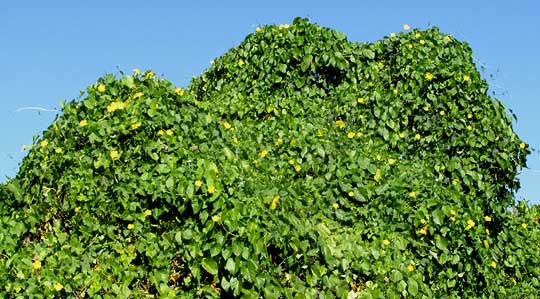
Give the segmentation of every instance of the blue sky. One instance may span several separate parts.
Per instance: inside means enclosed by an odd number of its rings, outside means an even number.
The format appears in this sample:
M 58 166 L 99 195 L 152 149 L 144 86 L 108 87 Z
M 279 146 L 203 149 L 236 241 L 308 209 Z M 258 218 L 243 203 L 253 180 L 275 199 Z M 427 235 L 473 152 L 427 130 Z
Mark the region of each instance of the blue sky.
M 60 100 L 72 100 L 87 86 L 106 73 L 117 73 L 118 69 L 128 72 L 135 68 L 150 69 L 179 86 L 188 85 L 191 77 L 200 75 L 209 65 L 211 61 L 237 45 L 259 25 L 289 23 L 297 16 L 309 18 L 312 22 L 344 32 L 351 41 L 374 41 L 402 29 L 403 23 L 418 28 L 437 26 L 444 32 L 470 44 L 478 64 L 486 67 L 484 75 L 496 96 L 519 117 L 513 128 L 533 148 L 540 149 L 540 103 L 539 99 L 540 41 L 540 1 L 503 1 L 493 0 L 461 1 L 337 1 L 139 1 L 21 1 L 0 2 L 0 137 L 0 182 L 14 176 L 25 153 L 21 152 L 21 145 L 31 143 L 34 135 L 42 134 L 54 118 L 55 113 L 26 110 L 16 112 L 20 108 L 32 106 L 58 110 Z M 517 197 L 540 204 L 540 154 L 536 150 L 528 159 L 529 169 L 524 169 L 519 177 L 523 185 Z

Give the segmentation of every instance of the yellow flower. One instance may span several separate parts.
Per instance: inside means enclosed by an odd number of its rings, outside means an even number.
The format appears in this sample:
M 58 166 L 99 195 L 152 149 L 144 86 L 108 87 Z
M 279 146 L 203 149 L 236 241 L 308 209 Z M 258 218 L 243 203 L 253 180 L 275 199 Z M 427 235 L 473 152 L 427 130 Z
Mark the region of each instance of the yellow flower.
M 446 114 L 444 110 L 442 110 L 438 113 L 442 116 L 444 116 Z
M 426 44 L 425 43 L 425 39 L 424 41 L 423 39 L 418 42 L 422 45 Z
M 470 77 L 468 75 L 464 75 L 463 78 L 464 81 L 470 81 Z
M 476 224 L 473 220 L 469 219 L 468 221 L 467 219 L 467 223 L 466 230 L 468 230 L 472 229 L 475 225 Z
M 133 73 L 136 75 L 140 75 L 141 73 L 141 71 L 139 69 L 135 68 L 134 70 L 133 68 Z
M 334 209 L 338 209 L 340 207 L 338 203 L 333 203 L 332 206 Z
M 490 232 L 488 228 L 485 229 L 487 235 L 490 235 Z
M 180 88 L 176 88 L 175 91 L 176 94 L 182 96 L 184 93 L 184 89 Z
M 157 135 L 161 136 L 162 134 L 163 136 L 164 132 L 163 130 L 159 130 L 157 133 Z
M 133 97 L 135 99 L 136 99 L 144 95 L 143 92 L 138 92 L 134 94 Z
M 484 240 L 483 243 L 485 248 L 488 249 L 489 249 L 490 245 L 488 240 Z
M 238 62 L 239 67 L 240 66 L 243 66 L 245 63 L 241 58 Z
M 467 130 L 472 130 L 472 126 L 471 125 L 467 125 Z
M 404 132 L 400 132 L 402 133 L 399 133 L 399 138 L 401 139 L 405 138 L 406 134 Z
M 485 216 L 484 219 L 486 222 L 489 222 L 493 219 L 489 216 Z
M 433 78 L 434 77 L 432 73 L 429 72 L 425 74 L 425 78 L 429 81 L 431 81 Z
M 526 145 L 526 144 L 522 142 L 522 144 L 521 142 L 519 146 L 520 148 L 521 149 L 525 149 Z
M 361 98 L 358 98 L 357 102 L 360 104 L 365 104 L 365 99 L 363 97 L 359 97 Z
M 198 180 L 195 181 L 195 186 L 197 187 L 201 187 L 203 183 L 202 181 Z
M 134 224 L 130 223 L 131 224 L 128 224 L 127 228 L 128 230 L 132 230 L 134 228 Z
M 363 135 L 363 133 L 361 132 L 357 132 L 356 135 L 358 138 L 362 137 Z
M 420 222 L 423 224 L 426 224 L 427 222 L 423 217 Z
M 355 193 L 353 191 L 349 191 L 351 192 L 348 192 L 348 194 L 350 197 L 354 197 Z
M 457 179 L 453 179 L 452 182 L 453 185 L 458 185 L 459 184 L 459 180 Z
M 349 132 L 347 135 L 348 138 L 350 139 L 354 138 L 356 134 L 353 132 Z
M 408 193 L 408 196 L 412 198 L 415 198 L 416 196 L 416 192 L 412 191 Z
M 291 160 L 288 160 L 288 163 L 291 165 L 295 164 L 295 161 L 293 159 L 289 159 Z
M 428 112 L 429 111 L 429 107 L 428 106 L 424 106 L 423 109 L 424 111 Z
M 43 140 L 39 143 L 40 147 L 41 147 L 43 148 L 47 146 L 48 145 L 48 141 L 47 140 Z
M 116 159 L 119 157 L 119 154 L 117 150 L 111 150 L 109 154 L 110 154 L 111 159 L 115 160 Z
M 208 188 L 208 192 L 209 194 L 213 194 L 215 191 L 215 187 L 213 185 L 209 185 Z
M 341 120 L 337 120 L 335 123 L 339 128 L 343 128 L 345 127 L 345 123 Z
M 420 33 L 416 33 L 415 36 L 416 38 L 420 38 L 421 36 L 421 34 Z
M 496 261 L 492 261 L 491 263 L 491 267 L 496 268 L 497 266 L 497 262 Z
M 409 272 L 413 272 L 414 270 L 414 266 L 411 264 L 410 263 L 407 267 L 407 268 Z
M 271 202 L 270 207 L 271 210 L 275 210 L 276 209 L 279 202 L 280 196 L 278 195 L 274 195 Z
M 40 260 L 39 259 L 35 260 L 32 264 L 32 266 L 35 270 L 39 270 L 42 266 L 42 264 Z
M 102 93 L 105 92 L 106 89 L 104 84 L 99 84 L 97 88 L 98 92 Z
M 528 224 L 526 223 L 522 223 L 521 225 L 523 229 L 527 229 L 528 228 Z
M 53 286 L 55 290 L 59 292 L 60 291 L 65 288 L 63 286 L 63 285 L 59 283 L 55 283 L 54 286 Z
M 390 158 L 388 160 L 388 164 L 390 165 L 394 165 L 396 163 L 396 159 Z
M 415 133 L 415 139 L 420 140 L 421 139 L 421 135 L 417 133 L 416 135 Z
M 259 156 L 262 158 L 265 158 L 268 154 L 269 153 L 265 150 L 263 150 L 259 152 Z
M 424 226 L 421 230 L 420 228 L 420 234 L 425 235 L 429 234 L 428 233 L 428 226 Z
M 317 129 L 317 135 L 318 137 L 322 137 L 324 134 L 324 133 L 321 129 Z
M 146 74 L 147 79 L 148 79 L 152 80 L 155 76 L 155 75 L 152 71 L 148 71 Z
M 390 243 L 390 241 L 386 239 L 381 242 L 386 246 L 388 246 Z
M 263 30 L 259 27 L 257 27 L 255 31 L 257 32 L 257 33 L 262 31 Z
M 138 122 L 131 124 L 131 129 L 135 130 L 136 129 L 140 127 L 141 126 L 141 122 Z
M 77 207 L 74 209 L 75 213 L 79 212 L 81 208 L 82 207 L 77 206 L 79 207 Z
M 214 222 L 218 222 L 220 220 L 220 216 L 219 215 L 215 215 L 211 217 L 212 221 Z
M 228 122 L 224 121 L 222 124 L 225 129 L 230 129 L 232 127 Z
M 467 117 L 468 119 L 472 119 L 473 115 L 470 113 L 468 113 Z
M 167 129 L 165 132 L 166 135 L 171 136 L 173 135 L 173 130 L 171 129 Z
M 238 140 L 237 137 L 233 137 L 233 143 L 238 144 Z
M 87 125 L 88 124 L 87 120 L 84 119 L 79 122 L 79 126 L 83 127 Z
M 413 48 L 412 44 L 408 44 L 408 48 L 411 49 Z
M 144 215 L 147 217 L 151 215 L 152 215 L 152 211 L 148 209 L 146 211 L 145 209 Z
M 410 26 L 408 24 L 404 24 L 403 27 L 404 30 L 410 30 Z
M 59 154 L 63 152 L 63 149 L 61 148 L 57 148 L 56 147 L 55 152 Z
M 295 171 L 298 172 L 302 169 L 301 165 L 298 165 L 294 166 Z
M 382 171 L 379 169 L 377 169 L 375 175 L 374 174 L 374 179 L 377 183 L 378 182 L 382 179 Z

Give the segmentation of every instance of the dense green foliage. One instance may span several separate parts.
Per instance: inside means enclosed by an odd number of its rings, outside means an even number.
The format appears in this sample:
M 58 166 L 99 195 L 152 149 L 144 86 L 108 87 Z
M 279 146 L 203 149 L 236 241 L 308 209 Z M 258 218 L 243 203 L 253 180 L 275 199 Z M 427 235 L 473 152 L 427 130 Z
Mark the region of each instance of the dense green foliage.
M 80 101 L 69 102 L 41 138 L 36 139 L 17 176 L 0 189 L 0 296 L 4 298 L 119 298 L 156 296 L 162 298 L 405 298 L 534 298 L 540 294 L 539 208 L 513 202 L 518 170 L 525 165 L 528 146 L 512 131 L 512 122 L 501 103 L 487 95 L 488 86 L 475 68 L 468 45 L 442 33 L 436 28 L 399 33 L 370 44 L 351 43 L 340 33 L 297 18 L 292 25 L 262 27 L 220 58 L 185 90 L 148 72 L 117 76 L 107 75 L 86 90 Z

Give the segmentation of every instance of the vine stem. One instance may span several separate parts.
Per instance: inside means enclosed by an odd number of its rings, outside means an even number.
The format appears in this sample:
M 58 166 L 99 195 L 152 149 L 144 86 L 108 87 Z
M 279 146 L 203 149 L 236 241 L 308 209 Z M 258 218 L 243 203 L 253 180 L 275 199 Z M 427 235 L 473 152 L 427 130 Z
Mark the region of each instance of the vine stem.
M 23 107 L 16 110 L 14 111 L 16 112 L 20 112 L 26 110 L 32 110 L 48 112 L 59 112 L 59 110 L 55 109 L 49 109 L 38 107 Z

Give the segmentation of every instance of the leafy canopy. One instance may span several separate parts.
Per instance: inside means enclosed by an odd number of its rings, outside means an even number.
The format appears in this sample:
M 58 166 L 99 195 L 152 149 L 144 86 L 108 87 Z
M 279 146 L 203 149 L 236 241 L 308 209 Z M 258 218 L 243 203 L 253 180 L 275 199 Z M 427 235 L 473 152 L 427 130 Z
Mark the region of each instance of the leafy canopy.
M 469 46 L 433 28 L 399 33 L 370 44 L 349 42 L 345 35 L 298 18 L 291 25 L 263 26 L 221 57 L 184 90 L 148 71 L 119 76 L 106 75 L 87 88 L 80 101 L 70 101 L 45 133 L 35 141 L 16 177 L 0 190 L 0 293 L 3 297 L 122 298 L 146 296 L 196 298 L 394 298 L 489 297 L 539 294 L 538 208 L 514 203 L 514 192 L 519 187 L 516 172 L 525 165 L 529 147 L 512 131 L 512 120 L 501 103 L 487 94 L 488 87 L 473 63 Z

